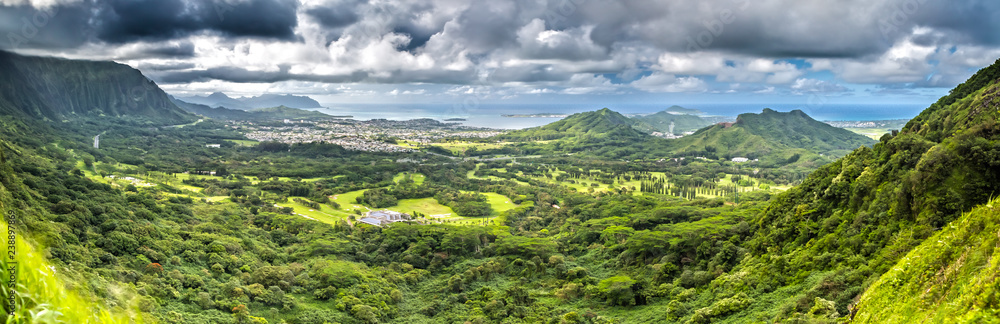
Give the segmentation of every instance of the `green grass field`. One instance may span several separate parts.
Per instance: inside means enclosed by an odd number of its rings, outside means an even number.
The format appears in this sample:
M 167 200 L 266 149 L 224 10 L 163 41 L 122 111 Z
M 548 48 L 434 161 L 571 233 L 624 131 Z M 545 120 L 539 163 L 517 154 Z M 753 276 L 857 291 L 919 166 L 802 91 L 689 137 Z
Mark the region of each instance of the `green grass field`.
M 278 206 L 283 207 L 292 207 L 295 214 L 303 215 L 318 221 L 329 224 L 335 224 L 341 219 L 349 216 L 349 214 L 344 212 L 338 211 L 327 205 L 320 205 L 321 209 L 317 210 L 299 204 L 294 202 L 288 202 L 286 203 L 279 203 Z
M 487 197 L 487 201 L 496 214 L 518 207 L 518 205 L 514 204 L 510 199 L 502 195 L 495 193 L 480 193 Z M 472 191 L 466 191 L 462 190 L 461 192 L 466 193 L 477 193 Z
M 846 130 L 877 140 L 881 138 L 884 134 L 889 133 L 895 129 L 885 128 L 843 128 Z
M 364 206 L 357 203 L 356 198 L 362 195 L 365 190 L 358 190 L 345 193 L 334 195 L 332 200 L 340 205 L 340 211 L 346 213 L 351 213 L 355 209 L 359 209 L 363 211 L 367 211 L 369 209 Z
M 450 218 L 460 218 L 451 208 L 440 204 L 433 198 L 424 198 L 420 199 L 405 199 L 399 200 L 397 205 L 386 209 L 399 212 L 411 214 L 415 211 L 423 214 L 430 215 L 451 214 Z
M 518 207 L 518 205 L 514 204 L 510 199 L 505 196 L 495 193 L 482 193 L 488 198 L 488 202 L 493 210 L 497 213 L 501 213 L 508 210 Z
M 228 141 L 236 144 L 240 146 L 249 147 L 256 146 L 259 142 L 251 140 L 236 140 L 228 139 L 225 141 Z
M 476 148 L 478 150 L 483 150 L 501 148 L 511 143 L 486 143 L 464 142 L 449 142 L 445 143 L 434 143 L 430 145 L 441 147 L 446 150 L 448 150 L 455 154 L 463 153 L 468 150 L 472 148 Z
M 396 175 L 393 179 L 394 183 L 398 183 L 403 180 L 406 176 L 410 176 L 416 185 L 422 185 L 426 179 L 425 175 L 418 173 L 412 174 L 407 172 L 403 172 Z

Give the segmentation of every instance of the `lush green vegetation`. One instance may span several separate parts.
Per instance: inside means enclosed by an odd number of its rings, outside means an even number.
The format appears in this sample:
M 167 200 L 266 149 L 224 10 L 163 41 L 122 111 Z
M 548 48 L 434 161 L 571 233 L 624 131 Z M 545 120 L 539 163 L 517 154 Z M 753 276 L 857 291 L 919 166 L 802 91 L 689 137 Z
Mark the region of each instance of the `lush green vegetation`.
M 694 134 L 675 140 L 676 152 L 689 156 L 702 156 L 712 159 L 721 158 L 726 160 L 736 157 L 745 157 L 751 159 L 760 159 L 762 164 L 768 166 L 777 166 L 789 164 L 804 165 L 815 168 L 860 147 L 871 145 L 874 141 L 857 134 L 816 121 L 798 110 L 786 113 L 782 113 L 767 109 L 760 114 L 741 114 L 733 124 L 719 124 L 700 130 Z
M 872 145 L 874 141 L 861 135 L 814 120 L 800 111 L 781 113 L 768 109 L 759 114 L 741 114 L 734 123 L 721 123 L 702 128 L 692 135 L 670 140 L 650 136 L 638 131 L 650 129 L 646 119 L 630 119 L 606 108 L 598 111 L 576 114 L 554 123 L 540 127 L 514 132 L 499 136 L 498 140 L 520 142 L 499 148 L 476 151 L 479 155 L 498 154 L 550 155 L 557 154 L 581 154 L 606 159 L 645 160 L 658 160 L 666 158 L 701 158 L 726 161 L 741 156 L 756 161 L 756 166 L 768 168 L 784 167 L 789 170 L 805 173 L 834 160 L 861 146 Z M 662 113 L 671 116 L 684 116 Z
M 972 210 L 943 228 L 940 232 L 928 238 L 904 257 L 889 270 L 862 295 L 857 307 L 858 311 L 854 318 L 858 323 L 917 322 L 921 321 L 940 323 L 1000 323 L 1000 275 L 998 275 L 1000 258 L 1000 201 L 994 200 Z
M 635 130 L 626 118 L 610 110 L 574 115 L 564 122 L 501 136 L 518 143 L 504 146 L 516 159 L 458 159 L 423 153 L 378 153 L 350 151 L 328 143 L 236 145 L 243 137 L 225 124 L 211 119 L 174 128 L 159 115 L 100 118 L 84 115 L 63 122 L 6 106 L 0 125 L 0 211 L 16 213 L 18 271 L 14 321 L 53 322 L 54 310 L 63 314 L 62 322 L 120 322 L 122 318 L 170 323 L 661 323 L 837 323 L 852 319 L 873 322 L 914 320 L 988 322 L 996 319 L 996 193 L 1000 190 L 999 63 L 978 74 L 902 129 L 827 165 L 805 154 L 784 163 L 741 164 L 715 159 L 669 158 L 678 143 L 689 143 L 690 154 L 714 153 L 725 158 L 741 149 L 774 149 L 769 158 L 800 150 L 836 152 L 857 144 L 837 132 L 820 129 L 814 138 L 797 136 L 812 119 L 798 113 L 745 115 L 733 127 L 712 126 L 687 142 L 656 139 Z M 415 214 L 413 220 L 378 226 L 361 225 L 355 219 L 378 207 Z M 728 151 L 697 149 L 729 141 Z M 93 135 L 102 133 L 101 148 L 91 147 Z M 433 218 L 431 213 L 454 213 L 456 218 Z
M 656 132 L 669 133 L 673 124 L 673 134 L 682 134 L 686 132 L 692 132 L 714 124 L 714 119 L 705 118 L 696 115 L 698 111 L 676 106 L 672 106 L 666 110 L 649 115 L 633 118 L 637 121 L 633 126 L 638 129 L 649 133 Z

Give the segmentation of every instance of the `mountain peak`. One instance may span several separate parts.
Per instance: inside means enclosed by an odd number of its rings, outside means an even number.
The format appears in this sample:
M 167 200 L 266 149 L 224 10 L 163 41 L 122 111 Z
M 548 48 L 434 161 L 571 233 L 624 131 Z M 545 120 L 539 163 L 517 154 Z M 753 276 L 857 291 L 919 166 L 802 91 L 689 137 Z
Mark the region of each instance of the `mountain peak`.
M 821 154 L 828 156 L 841 156 L 856 148 L 874 143 L 872 139 L 814 120 L 799 109 L 789 112 L 779 112 L 765 107 L 761 113 L 741 113 L 734 124 L 705 128 L 692 135 L 684 137 L 678 140 L 680 152 L 704 156 L 712 153 L 723 157 L 730 156 L 759 157 L 772 163 L 782 164 L 789 160 L 788 156 L 777 156 L 795 149 L 802 153 Z
M 318 102 L 309 97 L 284 94 L 264 94 L 256 96 L 233 98 L 221 92 L 215 92 L 207 96 L 193 96 L 176 98 L 186 102 L 214 107 L 224 107 L 232 109 L 236 109 L 247 110 L 280 106 L 284 106 L 301 109 L 306 108 L 318 108 L 322 107 Z
M 651 137 L 632 128 L 633 120 L 619 113 L 608 108 L 603 108 L 598 110 L 573 114 L 561 120 L 539 127 L 532 128 L 512 133 L 508 136 L 515 138 L 539 138 L 552 139 L 570 137 L 596 137 L 622 139 L 632 139 L 639 140 Z
M 205 98 L 218 99 L 233 99 L 230 97 L 222 92 L 214 92 L 209 95 Z

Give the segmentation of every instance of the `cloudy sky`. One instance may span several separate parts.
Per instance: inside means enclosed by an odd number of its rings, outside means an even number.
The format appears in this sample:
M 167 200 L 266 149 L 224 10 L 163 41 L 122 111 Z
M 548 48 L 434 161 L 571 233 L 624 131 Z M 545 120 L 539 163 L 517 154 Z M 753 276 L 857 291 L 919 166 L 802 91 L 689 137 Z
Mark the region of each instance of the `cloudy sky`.
M 222 91 L 234 96 L 282 93 L 309 95 L 325 103 L 452 103 L 472 100 L 490 103 L 790 103 L 930 103 L 976 71 L 1000 58 L 1000 1 L 992 0 L 684 0 L 484 0 L 0 0 L 0 48 L 22 53 L 117 61 L 137 68 L 172 94 L 184 96 Z

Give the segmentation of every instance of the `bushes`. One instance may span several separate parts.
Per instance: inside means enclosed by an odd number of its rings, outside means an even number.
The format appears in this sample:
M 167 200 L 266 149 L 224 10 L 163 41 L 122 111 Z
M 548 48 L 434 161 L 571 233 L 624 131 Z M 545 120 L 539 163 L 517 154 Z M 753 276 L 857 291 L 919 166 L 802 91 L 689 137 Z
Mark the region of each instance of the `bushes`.
M 556 244 L 549 239 L 545 238 L 530 238 L 519 236 L 506 236 L 498 239 L 494 244 L 498 253 L 509 255 L 517 255 L 529 258 L 537 256 L 541 258 L 547 258 L 556 251 Z
M 356 198 L 357 203 L 368 205 L 375 208 L 382 208 L 394 206 L 398 203 L 397 198 L 389 193 L 386 189 L 373 189 L 367 190 L 360 196 Z
M 633 287 L 637 282 L 628 276 L 616 276 L 600 281 L 598 285 L 598 291 L 601 295 L 609 304 L 619 306 L 632 306 L 636 304 L 636 295 Z
M 492 215 L 493 211 L 485 195 L 478 193 L 464 193 L 451 190 L 437 193 L 434 197 L 440 204 L 451 207 L 457 214 L 468 217 L 475 217 Z
M 719 300 L 708 307 L 697 309 L 692 317 L 687 323 L 699 324 L 700 323 L 710 323 L 714 317 L 715 318 L 731 314 L 743 310 L 753 302 L 753 299 L 749 298 L 746 294 L 741 292 L 737 295 Z

